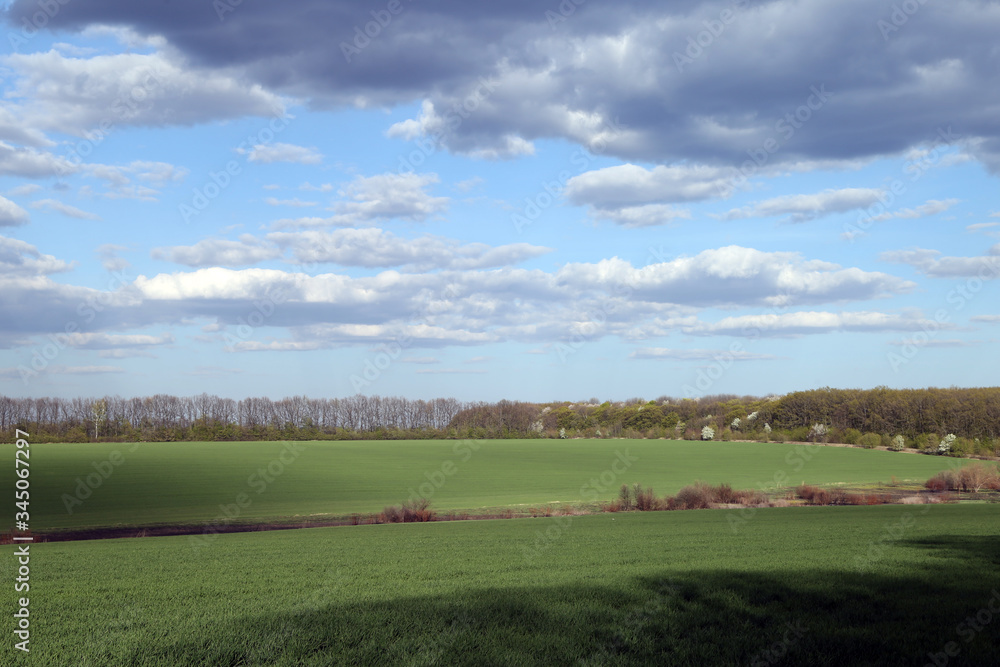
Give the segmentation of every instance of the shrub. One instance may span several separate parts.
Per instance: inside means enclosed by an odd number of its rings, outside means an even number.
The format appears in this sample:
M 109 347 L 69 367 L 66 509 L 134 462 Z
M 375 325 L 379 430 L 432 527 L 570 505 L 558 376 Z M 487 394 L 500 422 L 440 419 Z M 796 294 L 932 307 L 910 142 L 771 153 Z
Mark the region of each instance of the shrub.
M 948 490 L 957 490 L 959 487 L 959 481 L 957 476 L 954 471 L 948 470 L 938 473 L 925 482 L 925 488 L 935 492 L 942 492 Z
M 927 451 L 934 450 L 937 448 L 939 441 L 939 437 L 933 433 L 926 433 L 916 437 L 916 447 L 922 451 Z
M 859 443 L 861 447 L 869 449 L 875 448 L 881 445 L 881 436 L 875 433 L 868 432 L 861 436 Z
M 805 500 L 812 505 L 827 505 L 831 504 L 831 495 L 829 491 L 813 486 L 803 484 L 796 488 L 796 492 L 799 498 Z
M 707 425 L 702 428 L 701 433 L 701 439 L 705 441 L 709 441 L 714 439 L 715 435 L 714 429 L 710 426 Z
M 643 491 L 640 487 L 635 496 L 635 507 L 640 511 L 653 511 L 662 507 L 662 503 L 657 499 L 653 490 L 648 488 Z
M 1000 484 L 1000 476 L 996 467 L 987 465 L 980 463 L 976 463 L 962 468 L 957 472 L 957 485 L 963 491 L 977 493 L 984 488 L 997 488 Z
M 938 454 L 947 454 L 951 449 L 956 437 L 954 434 L 948 434 L 940 441 L 937 450 Z
M 619 497 L 617 501 L 618 506 L 621 511 L 627 511 L 631 509 L 632 503 L 632 498 L 628 484 L 622 484 L 619 491 Z
M 902 451 L 905 447 L 905 438 L 901 435 L 896 435 L 893 439 L 889 447 L 891 451 Z
M 811 431 L 810 427 L 802 426 L 793 429 L 790 434 L 790 437 L 793 442 L 799 442 L 808 441 Z
M 713 489 L 713 502 L 724 504 L 730 504 L 738 501 L 735 493 L 729 484 L 721 484 Z
M 857 445 L 862 437 L 862 433 L 857 429 L 853 428 L 849 428 L 844 431 L 842 440 L 844 444 Z
M 702 509 L 709 508 L 711 500 L 713 496 L 712 490 L 706 483 L 698 483 L 683 487 L 677 494 L 674 499 L 678 509 Z
M 769 500 L 766 494 L 759 490 L 747 489 L 734 491 L 734 500 L 748 507 L 765 506 L 769 504 Z

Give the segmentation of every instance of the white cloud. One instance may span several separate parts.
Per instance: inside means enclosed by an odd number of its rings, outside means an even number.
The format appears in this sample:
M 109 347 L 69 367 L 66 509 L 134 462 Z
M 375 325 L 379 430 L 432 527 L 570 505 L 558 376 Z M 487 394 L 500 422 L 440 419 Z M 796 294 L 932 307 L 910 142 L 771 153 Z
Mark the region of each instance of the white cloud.
M 9 196 L 29 196 L 37 192 L 42 189 L 42 186 L 34 183 L 24 184 L 10 189 L 6 194 Z
M 51 255 L 42 254 L 35 246 L 16 239 L 0 236 L 0 275 L 6 275 L 22 277 L 34 277 L 69 271 L 74 267 L 75 263 L 68 263 L 57 259 Z
M 152 335 L 128 334 L 85 333 L 70 333 L 63 340 L 70 346 L 82 349 L 99 350 L 111 350 L 121 348 L 144 348 L 174 343 L 174 336 L 168 332 L 157 336 Z
M 208 239 L 200 241 L 192 246 L 155 247 L 151 252 L 151 257 L 193 267 L 212 267 L 223 266 L 230 267 L 251 265 L 259 262 L 279 258 L 282 251 L 272 246 L 264 244 L 250 235 L 242 235 L 238 241 Z
M 279 162 L 297 163 L 307 165 L 321 164 L 323 156 L 315 148 L 305 147 L 287 143 L 277 143 L 259 144 L 252 146 L 249 150 L 248 161 L 257 163 L 268 164 Z
M 80 58 L 67 57 L 55 50 L 45 52 L 6 55 L 1 61 L 18 76 L 12 97 L 28 100 L 13 108 L 26 126 L 46 130 L 55 130 L 82 137 L 97 127 L 187 125 L 251 115 L 272 116 L 283 114 L 284 105 L 281 99 L 258 85 L 245 83 L 235 71 L 186 68 L 182 58 L 160 52 L 150 54 L 128 53 Z
M 15 226 L 23 225 L 28 223 L 30 219 L 28 212 L 14 202 L 0 195 L 0 227 Z
M 916 315 L 906 315 L 869 311 L 839 313 L 810 311 L 790 313 L 753 315 L 729 317 L 712 323 L 699 322 L 680 327 L 684 332 L 691 335 L 724 335 L 748 337 L 763 336 L 785 337 L 836 332 L 878 332 L 943 330 L 957 328 L 953 325 L 923 318 Z
M 846 188 L 837 190 L 832 189 L 808 195 L 786 195 L 758 202 L 746 207 L 731 210 L 722 217 L 728 220 L 751 218 L 787 216 L 789 222 L 800 223 L 820 218 L 829 215 L 867 207 L 876 202 L 885 194 L 883 190 L 867 188 Z
M 73 218 L 85 220 L 100 220 L 100 216 L 87 212 L 75 207 L 53 199 L 43 199 L 31 203 L 30 205 L 33 209 L 54 211 Z
M 624 164 L 583 173 L 567 180 L 565 194 L 571 203 L 579 205 L 587 204 L 599 211 L 606 211 L 645 204 L 691 202 L 722 197 L 729 183 L 730 169 L 701 165 L 691 165 L 657 166 L 650 170 L 633 164 Z
M 906 264 L 913 267 L 926 276 L 940 278 L 969 277 L 977 277 L 984 280 L 994 279 L 1000 276 L 1000 243 L 989 249 L 988 255 L 976 257 L 956 257 L 942 256 L 941 251 L 917 248 L 905 250 L 883 252 L 879 257 L 883 261 Z
M 480 243 L 462 244 L 458 241 L 430 236 L 406 239 L 376 228 L 338 230 L 333 232 L 310 231 L 294 233 L 270 233 L 267 238 L 282 248 L 290 248 L 299 263 L 335 263 L 343 266 L 386 267 L 400 266 L 409 271 L 424 271 L 444 268 L 465 270 L 509 265 L 550 252 L 551 249 L 523 243 L 492 247 Z
M 651 348 L 640 348 L 629 354 L 630 358 L 647 360 L 658 359 L 691 360 L 712 360 L 724 357 L 730 359 L 738 361 L 753 360 L 770 360 L 777 359 L 775 355 L 755 353 L 742 351 L 699 349 L 685 349 L 655 347 Z
M 304 207 L 309 207 L 316 206 L 318 202 L 304 201 L 300 200 L 297 198 L 283 200 L 272 197 L 266 197 L 265 201 L 268 205 L 275 206 Z
M 439 180 L 436 174 L 420 174 L 412 173 L 396 174 L 391 172 L 369 177 L 358 177 L 344 187 L 340 192 L 342 199 L 333 205 L 334 215 L 327 218 L 316 217 L 278 220 L 274 226 L 280 228 L 330 226 L 357 226 L 380 221 L 396 219 L 420 222 L 447 210 L 449 199 L 445 197 L 432 197 L 424 190 Z

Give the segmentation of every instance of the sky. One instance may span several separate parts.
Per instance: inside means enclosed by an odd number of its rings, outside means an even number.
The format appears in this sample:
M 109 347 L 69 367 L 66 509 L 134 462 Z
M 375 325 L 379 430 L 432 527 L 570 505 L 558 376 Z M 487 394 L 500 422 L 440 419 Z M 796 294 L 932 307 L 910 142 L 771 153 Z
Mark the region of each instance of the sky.
M 0 393 L 13 396 L 185 395 L 338 397 L 362 393 L 429 399 L 571 401 L 740 394 L 766 395 L 822 387 L 994 386 L 1000 369 L 1000 199 L 1000 2 L 913 0 L 599 2 L 594 0 L 495 3 L 331 0 L 243 1 L 18 0 L 0 4 Z

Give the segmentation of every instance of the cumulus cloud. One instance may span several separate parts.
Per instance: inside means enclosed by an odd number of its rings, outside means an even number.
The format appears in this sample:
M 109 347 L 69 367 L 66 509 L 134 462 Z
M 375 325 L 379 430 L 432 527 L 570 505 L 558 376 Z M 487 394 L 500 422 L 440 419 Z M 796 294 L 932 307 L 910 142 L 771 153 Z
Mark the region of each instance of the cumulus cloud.
M 68 57 L 56 50 L 45 52 L 6 55 L 2 62 L 16 74 L 13 98 L 25 100 L 13 106 L 13 111 L 27 126 L 44 130 L 54 130 L 81 137 L 99 127 L 187 125 L 250 115 L 263 116 L 284 115 L 284 105 L 280 97 L 267 91 L 258 84 L 242 80 L 238 72 L 220 68 L 192 68 L 184 65 L 184 59 L 161 52 L 148 54 L 128 53 L 80 58 Z
M 817 219 L 829 215 L 867 207 L 876 202 L 885 194 L 883 190 L 868 188 L 845 188 L 837 190 L 826 190 L 818 193 L 806 195 L 786 195 L 758 202 L 746 207 L 731 210 L 722 217 L 727 220 L 750 218 L 788 216 L 787 222 L 799 223 Z
M 41 253 L 36 247 L 28 243 L 8 237 L 0 236 L 0 275 L 8 276 L 29 277 L 43 276 L 68 271 L 74 267 L 74 263 L 68 263 L 57 259 L 53 256 Z
M 716 322 L 699 322 L 680 327 L 685 333 L 693 335 L 728 335 L 754 338 L 758 336 L 789 337 L 837 332 L 899 332 L 956 329 L 955 325 L 939 322 L 912 314 L 898 314 L 872 311 L 850 312 L 830 312 L 809 311 L 801 312 L 737 316 L 724 318 Z
M 307 165 L 321 164 L 323 156 L 314 148 L 300 146 L 287 143 L 276 142 L 272 143 L 254 145 L 248 151 L 248 161 L 253 162 L 267 164 L 279 162 L 295 163 Z
M 944 256 L 940 251 L 920 248 L 884 252 L 879 257 L 883 261 L 906 264 L 913 267 L 926 276 L 939 278 L 976 277 L 984 280 L 997 278 L 1000 274 L 1000 243 L 990 247 L 987 255 L 975 257 L 958 257 Z
M 205 267 L 222 266 L 226 267 L 245 266 L 280 257 L 281 251 L 273 246 L 263 243 L 249 235 L 242 235 L 238 241 L 215 239 L 202 240 L 191 246 L 156 247 L 150 252 L 153 258 L 193 267 Z
M 195 67 L 171 78 L 169 62 L 159 63 L 163 81 L 183 80 L 191 89 L 169 84 L 146 115 L 166 122 L 218 116 L 220 107 L 255 113 L 278 102 L 254 86 L 310 100 L 316 107 L 377 107 L 422 101 L 420 114 L 394 131 L 402 136 L 430 135 L 451 151 L 498 155 L 523 148 L 542 138 L 561 138 L 628 160 L 667 163 L 684 161 L 731 166 L 743 164 L 753 154 L 770 165 L 858 159 L 903 152 L 927 140 L 928 127 L 947 122 L 963 128 L 979 159 L 990 168 L 1000 167 L 1000 120 L 980 111 L 997 106 L 1000 74 L 992 64 L 992 46 L 1000 21 L 991 3 L 965 2 L 945 7 L 925 3 L 903 29 L 882 35 L 878 22 L 890 19 L 890 8 L 862 0 L 802 4 L 786 1 L 740 5 L 722 37 L 703 47 L 705 55 L 689 62 L 683 59 L 689 41 L 731 4 L 706 0 L 671 5 L 637 0 L 609 5 L 577 4 L 571 20 L 551 24 L 535 3 L 485 5 L 454 2 L 407 6 L 405 14 L 370 47 L 347 57 L 340 46 L 371 18 L 366 8 L 345 0 L 300 0 L 290 5 L 244 4 L 226 16 L 223 30 L 211 11 L 191 0 L 176 0 L 168 5 L 101 1 L 65 4 L 49 23 L 51 29 L 74 30 L 105 24 L 176 50 Z M 79 74 L 92 74 L 81 109 L 63 118 L 50 112 L 45 122 L 76 126 L 95 109 L 105 109 L 122 90 L 115 82 L 145 64 L 141 57 L 70 59 L 54 51 L 17 60 L 18 69 L 61 94 Z M 15 0 L 5 15 L 13 27 L 38 10 L 35 0 Z M 762 35 L 782 48 L 760 50 Z M 627 131 L 608 131 L 617 118 Z M 259 39 L 261 26 L 267 26 L 267 40 Z
M 453 240 L 430 236 L 407 239 L 377 228 L 339 230 L 332 232 L 311 231 L 294 233 L 270 233 L 267 238 L 280 247 L 290 249 L 297 262 L 306 264 L 319 263 L 332 263 L 344 266 L 383 267 L 400 267 L 408 271 L 425 271 L 437 269 L 478 269 L 509 265 L 550 252 L 549 248 L 522 243 L 493 247 L 480 243 L 463 244 Z
M 425 189 L 439 181 L 437 174 L 396 173 L 385 173 L 368 177 L 359 176 L 342 188 L 339 193 L 342 199 L 333 205 L 333 215 L 326 218 L 315 217 L 279 220 L 275 224 L 276 228 L 337 226 L 355 226 L 396 219 L 420 222 L 447 210 L 449 199 L 445 197 L 435 197 L 428 194 Z
M 29 223 L 30 217 L 27 211 L 12 201 L 0 195 L 0 227 L 23 225 Z

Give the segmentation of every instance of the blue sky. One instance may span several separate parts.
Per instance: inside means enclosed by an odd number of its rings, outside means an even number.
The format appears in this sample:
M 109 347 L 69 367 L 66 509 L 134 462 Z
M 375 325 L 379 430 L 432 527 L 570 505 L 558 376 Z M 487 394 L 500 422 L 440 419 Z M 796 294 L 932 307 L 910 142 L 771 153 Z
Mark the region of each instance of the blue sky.
M 411 4 L 301 1 L 278 4 L 86 2 L 7 2 L 0 60 L 0 393 L 21 396 L 192 394 L 345 396 L 359 392 L 420 398 L 567 400 L 775 393 L 822 387 L 996 385 L 1000 262 L 1000 97 L 1000 3 L 751 2 L 599 3 Z

